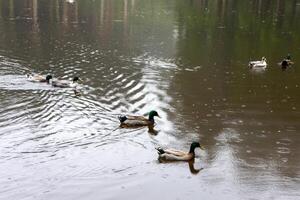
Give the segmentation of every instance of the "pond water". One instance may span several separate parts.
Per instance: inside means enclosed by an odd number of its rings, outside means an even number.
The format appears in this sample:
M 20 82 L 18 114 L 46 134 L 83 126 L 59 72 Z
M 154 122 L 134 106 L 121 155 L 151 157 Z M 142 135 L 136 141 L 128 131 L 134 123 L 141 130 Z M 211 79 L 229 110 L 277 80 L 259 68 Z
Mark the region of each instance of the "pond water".
M 90 199 L 210 199 L 292 199 L 300 199 L 300 73 L 299 69 L 300 47 L 300 0 L 251 0 L 247 1 L 227 0 L 70 0 L 5 0 L 0 3 L 0 199 Z M 205 146 L 205 150 L 196 149 L 195 162 L 158 163 L 155 147 L 160 146 L 187 149 L 192 141 L 198 141 Z M 32 72 L 50 74 L 62 79 L 70 79 L 77 75 L 84 80 L 80 88 L 81 96 L 75 96 L 72 90 L 53 88 L 46 84 L 28 82 L 25 75 Z M 121 113 L 143 115 L 151 110 L 156 110 L 162 118 L 156 120 L 155 131 L 150 131 L 146 128 L 130 129 L 120 129 L 118 118 Z M 249 60 L 260 60 L 263 55 L 267 58 L 268 65 L 265 70 L 251 70 L 247 67 Z M 278 64 L 290 53 L 295 64 L 286 70 L 282 70 Z

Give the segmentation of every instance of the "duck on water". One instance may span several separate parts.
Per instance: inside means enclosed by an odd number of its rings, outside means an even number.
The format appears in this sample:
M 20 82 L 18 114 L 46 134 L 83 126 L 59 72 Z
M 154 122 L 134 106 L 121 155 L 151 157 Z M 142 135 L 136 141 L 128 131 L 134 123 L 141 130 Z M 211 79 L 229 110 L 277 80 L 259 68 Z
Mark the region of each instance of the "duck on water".
M 267 61 L 265 57 L 264 58 L 263 56 L 261 61 L 250 61 L 248 65 L 250 69 L 265 69 L 267 66 Z
M 28 80 L 32 82 L 44 82 L 49 84 L 53 86 L 53 87 L 66 88 L 71 88 L 76 87 L 77 83 L 83 81 L 77 76 L 76 76 L 71 80 L 73 81 L 66 80 L 54 79 L 52 75 L 50 74 L 46 75 L 46 76 L 38 74 L 28 74 L 27 77 Z
M 52 75 L 49 75 L 51 74 L 44 76 L 46 75 L 34 74 L 27 74 L 27 77 L 28 81 L 35 82 L 45 82 L 49 83 L 50 79 L 52 79 Z
M 120 127 L 124 128 L 127 127 L 132 127 L 130 128 L 145 126 L 153 126 L 155 122 L 154 119 L 154 117 L 160 117 L 158 113 L 154 110 L 149 112 L 149 117 L 147 118 L 143 116 L 136 116 L 126 115 L 122 115 L 118 117 L 120 122 Z
M 159 156 L 159 160 L 164 161 L 189 161 L 195 158 L 195 149 L 198 147 L 203 150 L 204 149 L 200 144 L 199 142 L 192 142 L 190 146 L 190 148 L 189 152 L 181 151 L 183 150 L 169 149 L 164 149 L 160 147 L 156 148 L 157 151 Z
M 282 69 L 286 69 L 292 65 L 294 64 L 291 60 L 291 56 L 292 55 L 288 54 L 285 59 L 284 58 L 280 64 Z

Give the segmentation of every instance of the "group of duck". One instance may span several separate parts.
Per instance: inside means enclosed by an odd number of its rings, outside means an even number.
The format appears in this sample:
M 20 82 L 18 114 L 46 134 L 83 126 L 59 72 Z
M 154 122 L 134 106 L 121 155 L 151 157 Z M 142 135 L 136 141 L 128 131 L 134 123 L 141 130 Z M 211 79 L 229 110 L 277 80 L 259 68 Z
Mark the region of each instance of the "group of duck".
M 51 75 L 50 74 L 45 76 L 38 74 L 27 74 L 27 77 L 29 81 L 34 82 L 39 82 L 44 83 L 42 82 L 52 85 L 53 87 L 66 88 L 74 88 L 77 84 L 77 83 L 82 81 L 79 77 L 75 76 L 72 81 L 66 80 L 62 80 L 55 78 Z
M 172 149 L 167 149 L 159 147 L 156 148 L 160 161 L 192 161 L 195 157 L 195 150 L 198 146 L 201 149 L 203 149 L 199 142 L 191 142 L 190 148 L 188 152 L 180 150 Z M 150 128 L 154 126 L 155 122 L 153 117 L 160 117 L 157 111 L 152 110 L 154 111 L 150 111 L 147 118 L 143 116 L 121 115 L 118 118 L 120 122 L 120 128 L 136 128 L 146 126 Z M 78 76 L 74 77 L 72 81 L 55 79 L 50 75 L 45 76 L 38 74 L 28 74 L 27 77 L 29 81 L 34 82 L 46 83 L 54 87 L 65 88 L 75 88 L 78 83 L 82 81 Z
M 262 57 L 262 60 L 258 61 L 250 61 L 248 65 L 250 69 L 266 69 L 267 65 L 267 59 L 264 57 Z M 280 63 L 277 63 L 281 66 L 282 70 L 284 70 L 293 65 L 295 63 L 293 62 L 292 62 L 290 54 L 289 53 L 287 57 L 286 55 L 286 59 L 285 57 Z
M 172 149 L 166 149 L 159 147 L 156 148 L 157 151 L 159 156 L 159 160 L 162 161 L 189 161 L 194 159 L 195 157 L 195 149 L 198 147 L 203 150 L 203 146 L 201 146 L 199 142 L 192 142 L 190 146 L 190 148 L 188 152 L 180 150 Z M 144 126 L 153 127 L 155 123 L 154 118 L 155 117 L 160 117 L 157 111 L 150 111 L 148 115 L 148 119 L 143 116 L 137 116 L 123 115 L 118 117 L 120 122 L 120 127 L 125 128 L 131 128 Z
M 201 146 L 199 142 L 191 142 L 190 148 L 188 152 L 180 150 L 172 149 L 166 149 L 159 147 L 156 148 L 157 152 L 159 156 L 159 160 L 164 161 L 192 161 L 195 157 L 195 149 L 198 147 L 203 150 L 203 146 Z M 120 128 L 135 128 L 144 126 L 153 127 L 155 123 L 154 117 L 160 117 L 157 111 L 150 111 L 147 118 L 143 116 L 122 115 L 118 117 L 120 122 Z M 83 81 L 79 77 L 75 76 L 72 81 L 55 79 L 50 75 L 45 76 L 37 74 L 29 74 L 27 76 L 29 81 L 34 82 L 43 82 L 52 85 L 53 87 L 66 88 L 76 88 L 78 82 Z M 267 66 L 267 61 L 264 56 L 261 61 L 250 61 L 248 66 L 252 69 L 265 69 Z M 292 65 L 291 57 L 289 54 L 280 64 L 283 70 Z M 76 95 L 76 89 L 75 90 L 74 90 Z
M 27 79 L 31 82 L 37 82 L 46 83 L 54 87 L 61 88 L 72 88 L 74 92 L 75 95 L 77 96 L 81 94 L 77 88 L 78 83 L 83 81 L 77 76 L 76 76 L 71 80 L 73 81 L 67 80 L 63 80 L 55 78 L 53 78 L 53 76 L 49 74 L 45 76 L 44 75 L 36 74 L 27 74 Z

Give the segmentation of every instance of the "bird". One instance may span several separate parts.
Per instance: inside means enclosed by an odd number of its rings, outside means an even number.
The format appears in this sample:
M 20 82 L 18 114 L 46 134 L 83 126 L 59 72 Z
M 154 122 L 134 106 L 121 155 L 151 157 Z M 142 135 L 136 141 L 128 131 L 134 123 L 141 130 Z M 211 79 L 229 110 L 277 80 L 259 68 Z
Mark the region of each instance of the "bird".
M 195 158 L 195 148 L 199 147 L 200 149 L 204 150 L 203 146 L 201 146 L 199 142 L 192 142 L 190 146 L 190 148 L 189 152 L 173 149 L 164 149 L 160 147 L 156 148 L 157 151 L 159 156 L 159 160 L 168 161 L 189 161 Z
M 53 87 L 66 88 L 72 88 L 76 87 L 76 86 L 79 80 L 80 81 L 82 80 L 79 77 L 75 76 L 72 81 L 66 80 L 52 79 L 49 81 L 49 85 L 50 83 Z
M 143 116 L 136 116 L 124 115 L 118 116 L 118 118 L 120 122 L 120 127 L 124 128 L 125 127 L 134 127 L 149 126 L 154 125 L 155 122 L 154 119 L 155 116 L 160 117 L 157 111 L 152 110 L 152 111 L 149 112 L 149 116 L 148 119 Z
M 284 69 L 288 69 L 286 68 L 294 64 L 291 60 L 291 57 L 289 53 L 285 59 L 283 59 L 283 60 L 280 64 L 283 70 Z
M 250 61 L 248 65 L 249 67 L 250 68 L 263 69 L 267 67 L 267 61 L 265 57 L 264 58 L 263 56 L 261 61 Z
M 36 74 L 27 74 L 27 77 L 28 81 L 35 82 L 49 82 L 50 79 L 52 79 L 52 75 L 49 74 L 45 76 L 44 75 Z

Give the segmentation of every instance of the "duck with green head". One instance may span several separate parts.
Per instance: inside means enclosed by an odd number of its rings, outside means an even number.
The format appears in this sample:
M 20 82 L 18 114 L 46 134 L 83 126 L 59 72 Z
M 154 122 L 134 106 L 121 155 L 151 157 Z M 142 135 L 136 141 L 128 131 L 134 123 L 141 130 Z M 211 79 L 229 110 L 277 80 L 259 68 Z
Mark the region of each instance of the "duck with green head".
M 294 64 L 291 60 L 291 56 L 289 53 L 286 58 L 282 60 L 284 61 L 281 62 L 281 65 L 282 69 L 286 69 L 290 66 Z
M 189 152 L 181 151 L 183 150 L 169 149 L 164 149 L 160 147 L 156 148 L 157 151 L 159 155 L 159 160 L 166 161 L 189 161 L 195 158 L 195 149 L 198 147 L 203 150 L 204 149 L 200 144 L 199 142 L 192 142 L 190 146 L 190 148 Z
M 134 127 L 149 126 L 154 125 L 155 122 L 154 119 L 155 116 L 160 117 L 158 113 L 155 111 L 151 111 L 149 112 L 149 116 L 150 117 L 146 118 L 143 116 L 137 116 L 123 115 L 118 117 L 120 122 L 120 127 Z

